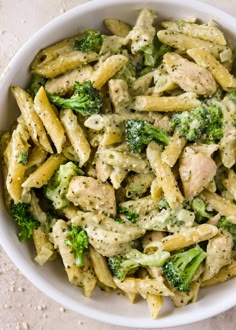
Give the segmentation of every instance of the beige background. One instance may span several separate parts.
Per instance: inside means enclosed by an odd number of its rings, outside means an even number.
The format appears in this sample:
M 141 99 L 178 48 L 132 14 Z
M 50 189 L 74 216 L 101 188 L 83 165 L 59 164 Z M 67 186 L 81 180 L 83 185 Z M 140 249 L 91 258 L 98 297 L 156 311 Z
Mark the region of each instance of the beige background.
M 14 266 L 0 246 L 0 330 L 14 329 L 19 330 L 23 329 L 42 330 L 64 330 L 79 329 L 86 330 L 90 329 L 103 330 L 108 330 L 129 329 L 108 325 L 94 321 L 67 310 L 47 297 L 36 289 Z M 43 25 L 55 17 L 72 8 L 82 3 L 86 2 L 86 0 L 26 0 L 0 0 L 0 75 L 8 62 L 24 42 Z M 171 328 L 174 330 L 197 330 L 201 329 L 206 330 L 231 330 L 236 329 L 236 306 L 235 308 L 208 320 L 181 327 Z M 236 16 L 236 0 L 205 0 L 205 1 L 222 9 Z

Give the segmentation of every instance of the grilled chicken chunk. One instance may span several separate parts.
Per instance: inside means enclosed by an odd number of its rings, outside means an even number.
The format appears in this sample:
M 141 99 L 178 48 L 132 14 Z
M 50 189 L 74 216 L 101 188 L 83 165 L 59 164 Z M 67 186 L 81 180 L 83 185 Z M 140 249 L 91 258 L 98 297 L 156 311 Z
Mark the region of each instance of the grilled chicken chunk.
M 195 152 L 191 147 L 186 147 L 180 159 L 180 165 L 179 169 L 180 175 L 182 181 L 184 192 L 186 199 L 191 200 L 195 196 L 201 192 L 213 179 L 216 173 L 217 167 L 213 159 L 209 155 L 198 152 Z
M 215 93 L 217 86 L 213 76 L 208 70 L 184 58 L 176 53 L 172 52 L 173 53 L 165 53 L 163 60 L 165 64 L 165 67 L 171 79 L 185 91 L 188 92 L 193 92 L 200 95 L 211 95 Z
M 105 184 L 91 177 L 77 176 L 72 179 L 70 183 L 67 195 L 68 200 L 72 202 L 75 205 L 80 207 L 84 211 L 96 211 L 106 213 L 114 216 L 116 213 L 116 204 L 114 188 L 109 184 Z

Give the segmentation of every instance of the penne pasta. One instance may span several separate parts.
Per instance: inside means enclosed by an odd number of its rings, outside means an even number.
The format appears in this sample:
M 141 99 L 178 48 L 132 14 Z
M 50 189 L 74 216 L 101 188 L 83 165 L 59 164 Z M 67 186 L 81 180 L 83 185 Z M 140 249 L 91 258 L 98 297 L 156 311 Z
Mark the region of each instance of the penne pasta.
M 183 52 L 193 48 L 200 49 L 205 49 L 212 54 L 215 58 L 219 59 L 221 53 L 227 50 L 229 50 L 229 47 L 215 44 L 211 42 L 190 36 L 177 32 L 166 30 L 161 30 L 156 33 L 158 37 L 161 42 L 166 44 Z
M 166 30 L 182 33 L 191 37 L 200 39 L 212 42 L 212 43 L 224 46 L 227 44 L 223 33 L 215 26 L 205 25 L 201 24 L 190 23 L 186 21 L 181 21 L 177 22 L 171 21 L 166 21 L 161 23 L 161 24 Z
M 181 249 L 192 245 L 200 242 L 208 240 L 213 237 L 217 234 L 218 230 L 214 225 L 207 224 L 203 224 L 192 228 L 188 228 L 184 229 L 179 232 L 173 234 L 163 238 L 162 241 L 163 245 L 163 249 L 167 251 L 173 251 Z
M 180 207 L 184 199 L 179 189 L 173 173 L 168 165 L 162 161 L 162 155 L 161 148 L 155 142 L 151 142 L 148 146 L 147 151 L 147 157 L 150 163 L 150 165 L 157 177 L 160 186 L 165 196 L 167 201 L 172 208 L 176 208 Z
M 79 164 L 81 168 L 88 160 L 90 156 L 91 149 L 86 137 L 82 128 L 79 124 L 76 116 L 71 109 L 65 109 L 60 111 L 60 118 L 63 125 L 68 138 L 75 152 L 79 159 Z
M 52 140 L 56 148 L 58 153 L 61 153 L 62 149 L 62 145 L 64 144 L 66 140 L 65 136 L 65 132 L 62 125 L 59 120 L 47 97 L 45 90 L 42 86 L 37 93 L 34 100 L 34 106 L 36 111 L 38 115 L 42 121 L 44 126 L 45 127 L 48 134 Z
M 47 183 L 52 176 L 61 164 L 63 164 L 66 160 L 66 158 L 61 154 L 55 154 L 53 155 L 52 155 L 43 163 L 31 174 L 30 174 L 28 178 L 23 182 L 22 187 L 27 188 L 40 188 Z
M 233 203 L 227 200 L 216 193 L 213 193 L 209 191 L 205 190 L 201 193 L 201 196 L 207 203 L 210 207 L 218 212 L 222 215 L 226 217 L 227 217 L 228 220 L 234 224 L 236 224 L 236 205 Z
M 216 81 L 223 89 L 224 90 L 228 91 L 236 88 L 236 79 L 233 75 L 229 73 L 228 69 L 223 66 L 210 52 L 210 50 L 202 49 L 189 49 L 187 52 L 190 57 L 193 58 L 196 63 L 206 68 L 211 72 L 214 77 Z
M 107 29 L 111 31 L 112 33 L 113 34 L 120 37 L 126 37 L 129 32 L 130 32 L 131 28 L 129 24 L 121 20 L 112 18 L 105 18 L 104 21 L 104 23 Z
M 74 50 L 69 53 L 60 55 L 56 58 L 50 62 L 46 63 L 43 64 L 33 69 L 33 67 L 31 72 L 36 75 L 39 75 L 48 78 L 54 78 L 68 71 L 82 66 L 94 61 L 98 60 L 98 54 L 94 52 L 90 52 L 86 53 Z
M 13 93 L 18 105 L 24 119 L 25 124 L 33 141 L 36 145 L 40 146 L 46 151 L 50 153 L 53 153 L 53 151 L 44 128 L 43 124 L 36 111 L 35 110 L 33 101 L 30 95 L 25 91 L 19 87 L 15 86 L 17 87 L 12 86 L 11 89 Z
M 164 162 L 171 167 L 173 167 L 177 161 L 181 154 L 187 142 L 185 138 L 181 137 L 178 132 L 177 130 L 173 135 L 170 142 L 169 143 L 165 148 L 165 149 L 162 153 L 161 158 L 162 156 L 162 161 Z
M 92 78 L 94 88 L 99 89 L 100 89 L 106 84 L 109 79 L 113 76 L 127 63 L 128 59 L 126 56 L 122 55 L 113 55 L 109 57 L 98 67 L 98 68 L 95 72 Z
M 178 96 L 159 96 L 155 95 L 147 96 L 139 96 L 135 97 L 132 107 L 132 109 L 136 110 L 137 111 L 150 111 L 169 112 L 173 112 L 191 110 L 195 108 L 200 105 L 200 101 L 196 98 L 196 94 L 192 93 L 185 93 Z
M 11 139 L 5 150 L 4 155 L 4 160 L 7 167 L 6 186 L 8 192 L 15 204 L 16 203 L 20 202 L 21 198 L 22 190 L 22 184 L 25 178 L 26 165 L 29 149 L 30 146 L 28 142 L 30 137 L 26 126 L 25 126 L 23 122 L 18 124 L 15 130 L 13 131 Z M 24 160 L 26 156 L 26 161 Z

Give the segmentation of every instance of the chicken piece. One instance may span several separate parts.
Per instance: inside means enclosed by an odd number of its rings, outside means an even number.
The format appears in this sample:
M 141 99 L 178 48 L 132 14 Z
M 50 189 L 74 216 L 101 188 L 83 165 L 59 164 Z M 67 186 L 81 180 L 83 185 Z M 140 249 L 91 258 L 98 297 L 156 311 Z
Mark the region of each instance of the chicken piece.
M 97 252 L 106 257 L 113 256 L 117 254 L 121 254 L 127 246 L 127 242 L 128 243 L 144 235 L 146 230 L 144 229 L 127 224 L 121 224 L 116 222 L 111 218 L 102 214 L 98 214 L 91 212 L 84 212 L 78 211 L 77 216 L 73 217 L 71 221 L 74 226 L 80 226 L 85 229 L 88 235 L 89 239 L 89 243 L 94 247 Z
M 184 58 L 176 53 L 172 52 L 172 53 L 169 52 L 164 55 L 163 60 L 165 64 L 165 67 L 171 79 L 185 91 L 188 92 L 193 92 L 200 95 L 211 95 L 215 93 L 217 86 L 213 76 L 207 69 L 200 66 Z
M 180 164 L 179 171 L 183 186 L 184 194 L 187 200 L 191 200 L 195 196 L 201 192 L 213 179 L 216 173 L 217 167 L 214 161 L 209 155 L 198 152 L 195 152 L 191 147 L 186 147 L 180 159 Z
M 105 184 L 91 177 L 80 176 L 76 176 L 71 180 L 68 191 L 67 196 L 68 200 L 72 202 L 75 205 L 80 207 L 84 211 L 94 211 L 103 212 L 114 216 L 116 213 L 116 204 L 114 188 L 109 184 Z
M 209 240 L 207 247 L 207 254 L 205 270 L 203 274 L 203 278 L 202 279 L 203 281 L 208 280 L 214 277 L 220 270 L 223 266 L 230 264 L 231 260 L 231 255 L 233 243 L 233 239 L 231 234 L 226 230 L 222 228 L 219 230 L 217 235 Z

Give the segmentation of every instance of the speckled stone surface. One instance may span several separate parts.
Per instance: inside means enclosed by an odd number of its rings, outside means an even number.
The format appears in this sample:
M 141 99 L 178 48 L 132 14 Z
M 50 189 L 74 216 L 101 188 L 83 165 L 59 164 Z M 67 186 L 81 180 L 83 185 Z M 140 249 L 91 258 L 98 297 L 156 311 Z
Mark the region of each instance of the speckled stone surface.
M 129 329 L 127 328 L 113 326 L 91 320 L 68 310 L 47 297 L 37 289 L 22 275 L 12 263 L 0 246 L 0 330 L 16 329 L 49 330 L 65 330 L 78 329 L 89 330 L 93 329 L 100 330 L 110 330 Z M 53 18 L 74 7 L 87 1 L 75 0 L 0 0 L 0 75 L 9 61 L 24 42 L 35 32 L 42 26 Z M 190 325 L 180 327 L 172 328 L 174 330 L 231 330 L 236 329 L 236 307 L 228 311 L 213 318 Z M 222 9 L 231 14 L 236 16 L 236 0 L 206 0 L 204 1 Z

